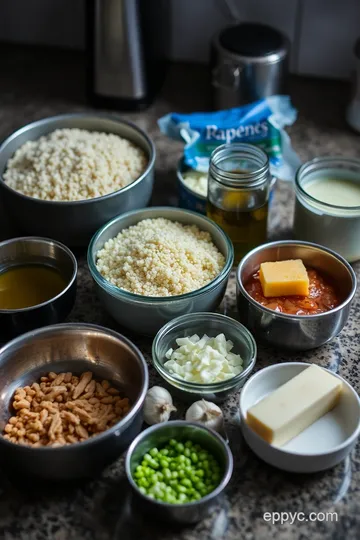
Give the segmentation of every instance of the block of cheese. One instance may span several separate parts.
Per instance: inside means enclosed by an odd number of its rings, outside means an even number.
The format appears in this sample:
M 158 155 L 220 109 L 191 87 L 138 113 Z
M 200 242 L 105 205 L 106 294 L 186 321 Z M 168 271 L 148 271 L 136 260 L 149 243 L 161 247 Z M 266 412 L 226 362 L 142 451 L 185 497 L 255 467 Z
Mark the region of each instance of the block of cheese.
M 295 260 L 289 260 L 274 262 L 265 262 L 260 265 L 259 277 L 261 284 L 264 296 L 267 297 L 290 296 L 295 295 L 308 296 L 309 292 L 309 280 L 307 272 L 302 260 L 299 259 Z
M 342 389 L 342 381 L 327 371 L 315 365 L 312 365 L 290 380 L 250 408 L 247 412 L 246 422 L 259 436 L 274 446 L 282 446 L 300 433 L 333 408 L 338 402 Z

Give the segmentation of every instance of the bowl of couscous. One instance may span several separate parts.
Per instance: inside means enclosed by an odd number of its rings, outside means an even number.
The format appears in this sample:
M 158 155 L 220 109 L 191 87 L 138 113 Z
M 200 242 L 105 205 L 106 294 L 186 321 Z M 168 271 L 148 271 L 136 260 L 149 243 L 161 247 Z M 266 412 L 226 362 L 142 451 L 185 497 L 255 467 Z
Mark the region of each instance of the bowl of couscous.
M 153 142 L 140 128 L 116 115 L 99 113 L 78 113 L 51 117 L 29 124 L 10 135 L 0 146 L 0 196 L 18 234 L 50 237 L 72 246 L 86 246 L 97 229 L 116 215 L 147 206 L 152 193 L 154 174 L 155 150 Z
M 169 207 L 154 207 L 126 213 L 113 219 L 96 233 L 90 243 L 88 251 L 88 265 L 99 297 L 105 308 L 121 325 L 139 333 L 152 336 L 166 323 L 175 317 L 188 313 L 215 310 L 221 302 L 224 295 L 234 256 L 232 243 L 226 233 L 217 225 L 206 217 L 191 211 Z

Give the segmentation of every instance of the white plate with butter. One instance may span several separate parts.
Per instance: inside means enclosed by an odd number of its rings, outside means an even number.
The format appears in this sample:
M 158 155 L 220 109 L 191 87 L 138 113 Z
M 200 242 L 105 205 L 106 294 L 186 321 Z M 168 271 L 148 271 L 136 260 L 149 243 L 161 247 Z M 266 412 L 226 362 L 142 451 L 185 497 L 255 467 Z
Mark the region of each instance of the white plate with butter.
M 311 395 L 306 397 L 300 406 L 299 398 L 293 411 L 291 402 L 286 408 L 283 420 L 280 412 L 283 401 L 280 393 L 280 402 L 269 401 L 269 396 L 285 384 L 313 365 L 312 364 L 291 362 L 291 363 L 276 364 L 263 369 L 251 377 L 244 386 L 240 395 L 240 406 L 241 428 L 246 442 L 257 455 L 266 462 L 282 470 L 299 473 L 310 473 L 328 469 L 341 462 L 351 451 L 355 445 L 360 432 L 360 400 L 355 390 L 341 377 L 328 370 L 321 368 L 325 373 L 323 377 L 312 367 L 311 375 L 324 379 L 310 390 Z M 321 405 L 320 401 L 326 399 L 331 401 L 331 393 L 336 392 L 337 381 L 341 382 L 341 390 L 332 409 L 285 443 L 276 444 L 284 439 L 281 429 L 285 430 L 282 421 L 287 423 L 294 413 L 294 422 L 302 421 L 306 424 L 311 415 L 306 409 L 310 399 L 310 411 Z M 261 436 L 253 430 L 257 427 L 250 416 L 257 416 L 263 420 L 265 426 Z M 321 386 L 325 389 L 317 404 L 312 393 L 317 386 Z M 260 407 L 260 401 L 267 397 L 268 408 Z M 273 407 L 277 408 L 276 419 L 268 411 Z M 333 386 L 329 380 L 328 373 L 335 377 Z M 300 379 L 307 383 L 303 373 Z M 246 421 L 250 409 L 252 413 Z M 254 423 L 252 428 L 247 422 Z M 265 438 L 272 439 L 272 444 Z M 294 387 L 292 393 L 297 394 Z M 289 395 L 289 400 L 294 396 Z

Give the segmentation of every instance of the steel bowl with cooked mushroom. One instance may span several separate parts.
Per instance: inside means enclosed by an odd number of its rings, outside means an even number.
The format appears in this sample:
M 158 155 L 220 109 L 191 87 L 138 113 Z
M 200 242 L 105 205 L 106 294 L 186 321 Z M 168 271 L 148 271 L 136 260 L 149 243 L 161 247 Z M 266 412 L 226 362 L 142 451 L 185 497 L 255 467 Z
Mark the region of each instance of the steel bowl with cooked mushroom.
M 143 355 L 128 339 L 113 331 L 94 325 L 75 323 L 50 326 L 27 333 L 15 339 L 0 349 L 1 390 L 0 407 L 0 448 L 3 465 L 19 474 L 57 480 L 90 477 L 98 473 L 121 454 L 140 431 L 142 423 L 142 406 L 148 386 L 148 370 Z

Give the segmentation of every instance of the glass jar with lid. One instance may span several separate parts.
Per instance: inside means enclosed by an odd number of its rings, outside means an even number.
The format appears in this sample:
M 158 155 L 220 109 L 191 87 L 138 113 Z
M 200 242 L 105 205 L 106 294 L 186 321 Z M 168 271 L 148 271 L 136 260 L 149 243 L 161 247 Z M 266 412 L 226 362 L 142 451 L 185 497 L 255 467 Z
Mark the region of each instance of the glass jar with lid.
M 233 242 L 235 253 L 235 265 L 250 250 L 266 241 L 267 233 L 268 204 L 272 181 L 269 168 L 269 161 L 265 152 L 258 147 L 250 144 L 240 143 L 232 143 L 220 146 L 213 151 L 210 161 L 208 184 L 207 216 L 217 223 L 229 236 Z
M 301 166 L 297 173 L 295 180 L 296 199 L 294 221 L 294 234 L 297 239 L 306 240 L 320 244 L 334 250 L 350 262 L 353 262 L 360 259 L 360 159 L 337 157 L 323 157 L 314 159 Z

